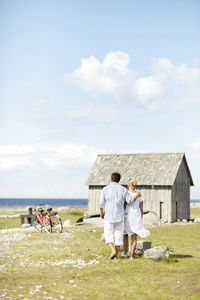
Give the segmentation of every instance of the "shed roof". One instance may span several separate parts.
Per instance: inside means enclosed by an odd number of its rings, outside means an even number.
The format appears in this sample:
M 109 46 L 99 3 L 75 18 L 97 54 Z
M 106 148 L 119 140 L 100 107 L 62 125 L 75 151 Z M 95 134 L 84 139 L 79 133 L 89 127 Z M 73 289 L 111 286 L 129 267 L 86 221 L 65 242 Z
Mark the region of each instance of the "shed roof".
M 138 185 L 151 185 L 172 186 L 177 175 L 181 162 L 184 161 L 186 168 L 190 181 L 190 185 L 193 185 L 193 182 L 185 156 L 185 154 L 181 152 L 182 153 L 142 153 L 120 154 L 99 154 L 93 166 L 86 182 L 87 185 L 98 185 L 102 186 L 107 185 L 110 181 L 110 177 L 113 172 L 118 172 L 121 174 L 121 178 L 120 182 L 122 185 L 126 185 L 129 179 L 133 176 L 137 181 Z

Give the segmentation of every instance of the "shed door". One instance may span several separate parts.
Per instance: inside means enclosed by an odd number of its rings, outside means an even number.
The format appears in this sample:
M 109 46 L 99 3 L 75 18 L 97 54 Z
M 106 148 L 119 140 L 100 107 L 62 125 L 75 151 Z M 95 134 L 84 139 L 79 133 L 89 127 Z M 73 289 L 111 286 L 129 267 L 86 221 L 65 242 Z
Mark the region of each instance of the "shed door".
M 161 202 L 160 203 L 160 219 L 164 218 L 163 217 L 163 204 L 165 203 Z

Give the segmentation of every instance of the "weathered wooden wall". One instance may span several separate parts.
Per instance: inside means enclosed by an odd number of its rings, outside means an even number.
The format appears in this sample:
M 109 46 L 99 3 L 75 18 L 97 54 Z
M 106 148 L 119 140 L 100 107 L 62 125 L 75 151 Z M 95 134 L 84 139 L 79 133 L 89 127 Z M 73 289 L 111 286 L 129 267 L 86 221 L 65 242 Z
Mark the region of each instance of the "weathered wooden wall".
M 146 186 L 141 187 L 143 186 L 137 188 L 140 190 L 143 198 L 144 200 L 144 211 L 149 211 L 147 210 L 153 211 L 162 219 L 160 220 L 171 222 L 171 187 L 165 186 Z
M 171 222 L 171 187 L 167 187 L 165 186 L 161 187 L 151 186 L 152 187 L 139 186 L 138 188 L 141 192 L 142 196 L 144 200 L 144 209 L 145 211 L 150 210 L 155 212 L 162 220 L 167 220 L 165 221 Z M 99 213 L 99 206 L 100 196 L 103 186 L 89 186 L 88 201 L 88 214 L 94 214 Z
M 88 199 L 88 214 L 94 214 L 99 213 L 99 204 L 101 192 L 103 188 L 103 186 L 89 186 Z
M 172 221 L 176 221 L 176 219 L 189 219 L 190 217 L 190 182 L 184 162 L 182 161 L 172 189 L 172 209 L 171 214 L 172 212 L 172 218 L 171 216 Z

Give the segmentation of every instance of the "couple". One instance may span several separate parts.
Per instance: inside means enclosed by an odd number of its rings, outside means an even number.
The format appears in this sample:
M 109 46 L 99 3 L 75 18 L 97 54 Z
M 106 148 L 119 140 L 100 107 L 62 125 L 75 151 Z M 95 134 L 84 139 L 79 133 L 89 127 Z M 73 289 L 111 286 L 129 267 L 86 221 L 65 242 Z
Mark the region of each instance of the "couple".
M 136 192 L 135 188 L 137 184 L 134 179 L 130 179 L 128 183 L 128 190 L 124 187 L 119 184 L 121 177 L 120 173 L 113 173 L 111 176 L 111 183 L 103 188 L 101 195 L 100 202 L 100 217 L 104 219 L 104 232 L 106 243 L 110 246 L 111 252 L 110 259 L 117 258 L 119 250 L 121 245 L 124 245 L 124 252 L 121 257 L 128 257 L 128 236 L 131 236 L 131 254 L 130 258 L 133 259 L 137 241 L 137 234 L 143 238 L 151 234 L 144 226 L 142 221 L 143 213 L 143 200 L 141 196 L 140 192 Z M 115 241 L 115 247 L 114 244 L 114 239 Z

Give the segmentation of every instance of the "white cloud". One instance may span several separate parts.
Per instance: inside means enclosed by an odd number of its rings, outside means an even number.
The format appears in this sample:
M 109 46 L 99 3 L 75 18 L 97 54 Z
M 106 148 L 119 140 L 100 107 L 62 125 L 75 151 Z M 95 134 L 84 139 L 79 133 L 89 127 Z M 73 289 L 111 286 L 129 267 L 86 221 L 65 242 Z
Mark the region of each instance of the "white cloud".
M 141 101 L 143 103 L 145 103 L 149 101 L 149 100 L 159 96 L 162 92 L 161 86 L 161 82 L 154 77 L 152 76 L 148 76 L 150 77 L 142 77 L 136 80 L 134 86 L 135 92 L 137 96 Z
M 64 144 L 54 145 L 4 145 L 0 146 L 0 171 L 9 170 L 21 169 L 28 168 L 42 168 L 57 169 L 68 166 L 79 165 L 91 165 L 99 153 L 104 153 L 104 150 L 98 148 L 85 145 L 84 144 L 80 145 L 65 143 Z
M 113 70 L 111 69 L 118 71 L 122 72 L 122 73 L 126 74 L 127 70 L 127 67 L 130 62 L 129 54 L 118 51 L 116 52 L 111 52 L 106 55 L 102 65 L 105 69 L 110 70 L 108 69 Z
M 184 108 L 196 103 L 200 103 L 200 68 L 191 67 L 186 64 L 181 64 L 180 66 L 176 66 L 168 59 L 163 58 L 161 59 L 153 59 L 153 70 L 155 77 L 162 82 L 162 86 L 163 92 L 167 95 L 169 92 L 170 96 L 167 100 L 171 100 L 173 103 L 173 105 L 179 108 Z
M 97 58 L 93 56 L 86 58 L 82 59 L 80 68 L 76 69 L 73 73 L 65 76 L 66 80 L 70 78 L 75 85 L 93 95 L 93 96 L 106 95 L 114 96 L 116 98 L 121 98 L 121 93 L 126 87 L 129 80 L 131 70 L 127 67 L 129 63 L 130 59 L 128 54 L 118 51 L 109 53 L 105 56 L 102 65 Z
M 152 74 L 140 77 L 136 75 L 136 71 L 129 67 L 130 59 L 129 55 L 126 53 L 117 51 L 115 52 L 109 52 L 105 57 L 102 63 L 94 56 L 82 59 L 80 67 L 73 71 L 71 74 L 65 75 L 65 78 L 72 81 L 76 86 L 84 90 L 93 96 L 102 96 L 106 95 L 124 101 L 131 100 L 134 105 L 145 108 L 153 111 L 166 102 L 179 107 L 184 107 L 193 103 L 200 102 L 200 68 L 191 67 L 185 64 L 178 66 L 174 65 L 170 60 L 165 58 L 153 59 L 152 64 Z

